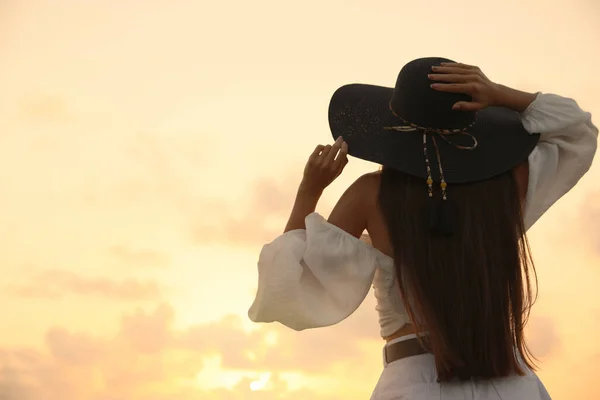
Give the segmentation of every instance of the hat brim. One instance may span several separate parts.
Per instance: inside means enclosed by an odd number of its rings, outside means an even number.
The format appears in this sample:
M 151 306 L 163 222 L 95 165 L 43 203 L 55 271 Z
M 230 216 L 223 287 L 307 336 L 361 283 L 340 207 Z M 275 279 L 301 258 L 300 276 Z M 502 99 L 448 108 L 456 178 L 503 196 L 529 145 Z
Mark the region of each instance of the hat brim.
M 365 160 L 393 168 L 411 175 L 425 179 L 427 175 L 423 150 L 423 132 L 403 132 L 383 129 L 387 127 L 405 125 L 403 121 L 393 115 L 389 108 L 389 102 L 393 95 L 393 88 L 362 84 L 351 84 L 339 88 L 332 97 L 329 108 L 329 124 L 334 139 L 342 136 L 348 145 L 350 155 Z M 462 150 L 453 145 L 468 146 L 474 142 L 468 135 L 452 135 L 447 137 L 453 144 L 440 139 L 436 140 L 445 178 L 448 183 L 463 183 L 484 180 L 501 174 L 515 167 L 527 158 L 539 140 L 539 134 L 529 134 L 523 127 L 519 113 L 503 107 L 489 107 L 477 112 L 475 125 L 469 129 L 469 133 L 477 140 L 478 144 L 474 150 Z M 439 174 L 434 148 L 428 138 L 428 150 L 433 179 L 439 182 Z

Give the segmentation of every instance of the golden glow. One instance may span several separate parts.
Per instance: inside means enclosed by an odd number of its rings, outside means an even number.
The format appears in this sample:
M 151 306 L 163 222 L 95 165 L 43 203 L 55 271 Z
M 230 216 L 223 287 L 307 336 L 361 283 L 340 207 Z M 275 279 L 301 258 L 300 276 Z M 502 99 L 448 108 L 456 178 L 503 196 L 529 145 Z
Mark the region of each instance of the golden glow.
M 250 382 L 250 389 L 253 391 L 260 391 L 266 389 L 268 385 L 271 375 L 270 373 L 264 373 L 266 374 L 261 374 L 259 379 L 254 381 Z
M 480 65 L 491 79 L 526 90 L 557 92 L 576 98 L 583 107 L 600 116 L 599 86 L 589 67 L 600 63 L 598 5 L 593 1 L 549 2 L 540 0 L 493 3 L 467 0 L 458 5 L 438 0 L 419 2 L 334 0 L 297 3 L 266 0 L 257 2 L 157 1 L 7 0 L 0 2 L 0 260 L 3 286 L 0 292 L 0 369 L 11 372 L 0 377 L 0 397 L 46 400 L 48 392 L 64 400 L 177 398 L 181 400 L 229 398 L 291 399 L 368 398 L 381 370 L 381 347 L 372 297 L 349 319 L 332 328 L 297 333 L 275 324 L 253 325 L 245 316 L 256 289 L 256 262 L 261 245 L 282 232 L 305 161 L 316 144 L 329 141 L 326 106 L 335 88 L 352 81 L 392 86 L 400 66 L 416 57 L 438 55 Z M 531 319 L 530 335 L 534 351 L 542 358 L 540 375 L 555 399 L 592 398 L 597 394 L 595 378 L 600 372 L 600 323 L 598 227 L 600 216 L 596 184 L 600 174 L 596 165 L 587 177 L 532 229 L 531 239 L 539 274 L 540 296 Z M 345 188 L 373 165 L 353 159 L 342 176 L 326 191 L 318 210 L 326 215 Z

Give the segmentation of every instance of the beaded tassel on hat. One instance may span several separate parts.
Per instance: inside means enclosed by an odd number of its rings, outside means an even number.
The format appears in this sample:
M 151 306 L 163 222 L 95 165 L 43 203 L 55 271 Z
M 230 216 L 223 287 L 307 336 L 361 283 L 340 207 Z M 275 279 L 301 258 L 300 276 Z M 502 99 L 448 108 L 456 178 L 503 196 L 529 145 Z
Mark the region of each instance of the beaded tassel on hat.
M 427 177 L 426 181 L 428 188 L 429 205 L 428 206 L 429 212 L 428 214 L 430 229 L 434 234 L 440 234 L 444 236 L 451 236 L 453 232 L 453 228 L 455 215 L 452 204 L 449 204 L 447 194 L 447 184 L 445 180 L 441 159 L 435 136 L 431 137 L 435 149 L 440 177 L 440 181 L 441 199 L 436 201 L 433 197 L 433 180 L 427 145 L 427 131 L 423 132 L 423 147 Z
M 442 165 L 441 159 L 435 136 L 431 138 L 435 148 L 438 165 L 439 172 L 440 176 L 440 187 L 443 201 L 447 200 L 446 190 L 447 184 L 445 180 Z M 430 170 L 429 166 L 428 164 L 427 169 Z
M 423 127 L 405 120 L 397 115 L 392 108 L 390 102 L 389 107 L 394 115 L 405 123 L 404 125 L 384 127 L 385 130 L 392 130 L 402 132 L 423 131 L 423 151 L 427 176 L 426 181 L 428 189 L 428 197 L 433 200 L 433 180 L 427 145 L 428 137 L 430 133 L 435 150 L 440 178 L 441 203 L 436 206 L 430 203 L 430 226 L 432 231 L 446 235 L 452 235 L 452 219 L 454 215 L 448 204 L 447 189 L 447 183 L 445 180 L 440 153 L 436 139 L 436 135 L 457 149 L 462 150 L 472 150 L 476 148 L 478 144 L 477 139 L 467 131 L 474 125 L 475 121 L 465 128 L 449 130 L 445 129 L 436 129 Z M 464 146 L 455 144 L 445 136 L 457 134 L 469 136 L 474 143 L 470 146 Z
M 425 130 L 423 133 L 423 147 L 424 155 L 426 166 L 427 177 L 426 182 L 428 186 L 428 195 L 431 199 L 433 196 L 433 182 L 428 154 L 427 147 L 427 133 Z
M 431 172 L 431 168 L 429 159 L 428 155 L 427 142 L 427 130 L 423 134 L 423 148 L 425 161 L 426 165 L 427 177 L 426 182 L 428 186 L 428 195 L 431 199 L 433 196 L 433 180 Z M 440 187 L 442 195 L 442 200 L 447 200 L 446 190 L 447 186 L 445 180 L 440 156 L 439 151 L 435 137 L 432 137 L 432 141 L 435 147 L 437 160 L 440 177 Z

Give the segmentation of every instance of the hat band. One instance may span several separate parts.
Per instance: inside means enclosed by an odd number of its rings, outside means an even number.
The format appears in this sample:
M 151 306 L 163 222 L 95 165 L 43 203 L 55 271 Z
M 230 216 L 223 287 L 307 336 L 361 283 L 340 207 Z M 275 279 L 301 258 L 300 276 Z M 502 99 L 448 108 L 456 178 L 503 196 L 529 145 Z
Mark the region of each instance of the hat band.
M 465 127 L 460 129 L 444 129 L 425 127 L 412 123 L 397 114 L 393 108 L 390 100 L 389 107 L 392 114 L 399 119 L 403 121 L 406 125 L 402 125 L 385 127 L 382 129 L 389 130 L 393 130 L 402 132 L 421 131 L 425 133 L 433 133 L 438 135 L 443 139 L 456 148 L 464 150 L 473 150 L 478 146 L 478 142 L 476 138 L 467 131 L 477 122 L 475 118 L 472 123 Z M 469 136 L 473 142 L 472 146 L 463 146 L 453 143 L 445 136 L 454 134 L 460 134 Z

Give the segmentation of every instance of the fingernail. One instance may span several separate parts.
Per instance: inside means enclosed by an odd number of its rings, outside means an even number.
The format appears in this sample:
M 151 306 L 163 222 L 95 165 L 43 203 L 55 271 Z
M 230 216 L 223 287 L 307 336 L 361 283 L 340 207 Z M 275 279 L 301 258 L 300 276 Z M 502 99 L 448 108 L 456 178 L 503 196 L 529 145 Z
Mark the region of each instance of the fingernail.
M 460 110 L 460 105 L 453 105 L 452 109 L 455 110 Z
M 436 71 L 436 69 L 437 71 L 439 67 L 437 66 L 432 66 L 432 70 Z
M 439 85 L 437 84 L 431 84 L 430 86 L 431 88 L 435 88 Z
M 449 63 L 447 62 L 441 62 L 441 65 L 446 65 Z

